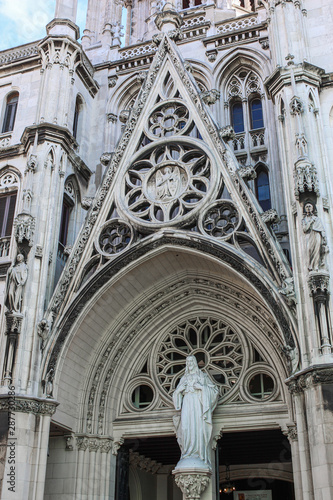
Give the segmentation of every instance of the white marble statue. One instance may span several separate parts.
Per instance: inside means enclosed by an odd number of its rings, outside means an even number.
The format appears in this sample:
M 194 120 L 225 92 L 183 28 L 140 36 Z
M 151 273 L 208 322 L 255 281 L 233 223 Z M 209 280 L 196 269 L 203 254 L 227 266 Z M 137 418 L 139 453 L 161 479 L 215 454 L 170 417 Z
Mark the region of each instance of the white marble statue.
M 6 300 L 6 305 L 10 312 L 21 312 L 21 307 L 23 291 L 23 288 L 27 280 L 28 274 L 28 268 L 24 261 L 24 257 L 22 254 L 18 254 L 16 258 L 16 264 L 10 267 L 8 271 L 7 279 Z
M 305 204 L 304 209 L 305 214 L 302 220 L 302 225 L 304 233 L 307 235 L 308 268 L 309 271 L 317 271 L 326 267 L 325 262 L 327 250 L 327 241 L 323 225 L 319 217 L 314 214 L 314 208 L 313 204 L 309 202 Z
M 181 449 L 181 460 L 188 458 L 200 458 L 210 469 L 211 465 L 210 457 L 211 453 L 212 421 L 212 414 L 217 404 L 218 394 L 218 388 L 209 378 L 206 374 L 199 370 L 195 356 L 188 356 L 186 360 L 186 368 L 185 372 L 173 394 L 173 400 L 176 410 L 181 410 L 181 417 L 179 422 L 175 422 L 178 442 Z

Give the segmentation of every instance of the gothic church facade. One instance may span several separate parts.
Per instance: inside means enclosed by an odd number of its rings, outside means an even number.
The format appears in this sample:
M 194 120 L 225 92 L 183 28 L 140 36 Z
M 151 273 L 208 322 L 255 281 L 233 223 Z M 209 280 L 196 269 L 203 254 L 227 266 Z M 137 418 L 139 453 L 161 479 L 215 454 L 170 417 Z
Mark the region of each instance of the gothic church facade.
M 57 0 L 55 18 L 47 25 L 44 39 L 0 52 L 0 302 L 1 306 L 0 469 L 1 499 L 54 500 L 157 500 L 251 498 L 251 490 L 264 499 L 333 500 L 333 383 L 331 270 L 333 255 L 332 195 L 333 127 L 333 7 L 330 0 L 170 0 L 90 0 L 82 40 L 76 22 L 77 0 Z M 196 485 L 180 490 L 171 474 L 180 456 L 173 421 L 176 414 L 171 398 L 191 353 L 201 368 L 219 388 L 219 400 L 213 415 L 213 471 L 205 491 Z

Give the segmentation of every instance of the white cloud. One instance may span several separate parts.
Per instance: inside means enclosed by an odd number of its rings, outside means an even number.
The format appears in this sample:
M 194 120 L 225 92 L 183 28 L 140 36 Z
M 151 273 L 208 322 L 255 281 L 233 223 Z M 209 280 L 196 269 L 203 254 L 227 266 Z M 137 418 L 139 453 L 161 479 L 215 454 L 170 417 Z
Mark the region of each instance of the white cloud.
M 0 0 L 0 27 L 2 35 L 6 41 L 10 41 L 14 46 L 30 42 L 46 35 L 45 26 L 52 18 L 55 4 L 55 0 Z M 3 39 L 1 45 L 3 45 Z
M 31 42 L 47 36 L 45 28 L 46 24 L 54 18 L 56 0 L 0 0 L 0 50 Z M 84 27 L 88 0 L 78 0 L 78 12 L 77 21 L 80 26 L 81 35 Z

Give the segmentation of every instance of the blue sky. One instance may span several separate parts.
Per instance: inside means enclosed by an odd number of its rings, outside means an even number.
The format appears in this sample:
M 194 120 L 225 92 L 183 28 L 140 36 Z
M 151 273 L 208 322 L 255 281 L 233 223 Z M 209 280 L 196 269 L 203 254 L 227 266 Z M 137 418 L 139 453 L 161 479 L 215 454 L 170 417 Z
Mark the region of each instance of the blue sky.
M 43 38 L 46 34 L 45 25 L 54 18 L 55 6 L 55 0 L 0 0 L 0 50 L 2 50 L 31 42 Z M 77 23 L 80 27 L 80 33 L 82 34 L 84 27 L 88 0 L 78 0 L 78 10 Z

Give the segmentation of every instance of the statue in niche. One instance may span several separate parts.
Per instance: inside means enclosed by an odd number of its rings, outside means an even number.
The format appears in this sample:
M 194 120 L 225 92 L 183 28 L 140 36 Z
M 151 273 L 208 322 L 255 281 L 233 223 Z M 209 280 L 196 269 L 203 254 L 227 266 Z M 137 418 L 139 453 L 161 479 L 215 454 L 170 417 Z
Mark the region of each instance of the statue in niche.
M 310 201 L 304 204 L 304 216 L 302 220 L 302 224 L 303 230 L 306 235 L 307 241 L 308 263 L 308 271 L 319 271 L 319 269 L 326 269 L 326 253 L 328 252 L 326 235 L 320 218 L 314 214 L 314 206 Z
M 16 264 L 10 267 L 8 271 L 7 279 L 6 298 L 6 305 L 9 311 L 14 312 L 20 313 L 21 311 L 23 288 L 27 280 L 28 274 L 28 268 L 24 261 L 24 256 L 19 253 L 16 258 Z
M 177 466 L 178 468 L 182 460 L 192 458 L 201 459 L 205 466 L 211 468 L 212 414 L 217 404 L 218 396 L 218 388 L 209 378 L 206 374 L 199 370 L 195 356 L 188 356 L 186 359 L 186 367 L 185 372 L 173 394 L 173 400 L 176 410 L 181 410 L 181 415 L 180 419 L 176 417 L 174 419 L 177 435 L 177 439 L 181 450 L 181 459 Z

